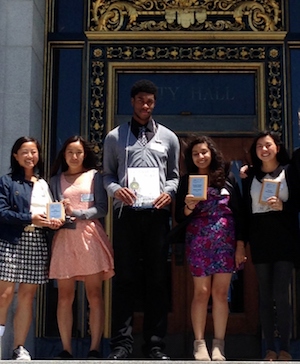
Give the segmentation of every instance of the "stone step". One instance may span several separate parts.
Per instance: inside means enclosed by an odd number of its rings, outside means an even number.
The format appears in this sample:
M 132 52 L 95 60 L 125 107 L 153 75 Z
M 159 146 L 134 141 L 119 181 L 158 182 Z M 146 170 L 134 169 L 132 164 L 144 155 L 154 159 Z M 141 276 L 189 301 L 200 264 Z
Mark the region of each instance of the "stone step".
M 78 364 L 84 364 L 99 363 L 99 362 L 107 364 L 144 364 L 142 363 L 149 364 L 151 363 L 156 364 L 160 363 L 175 364 L 195 364 L 195 360 L 179 360 L 161 361 L 143 360 L 145 359 L 137 360 L 120 360 L 116 361 L 103 359 L 97 360 L 83 360 L 79 359 L 77 360 L 67 360 L 67 363 L 71 364 L 72 362 Z M 235 364 L 239 363 L 244 364 L 264 364 L 267 362 L 262 360 L 260 361 L 250 360 L 252 361 L 245 361 L 237 359 L 233 361 L 226 361 L 226 364 Z M 66 360 L 34 360 L 34 364 L 66 364 Z M 14 360 L 1 360 L 1 364 L 4 363 L 11 364 Z M 293 360 L 289 363 L 300 363 L 300 361 Z M 284 363 L 281 361 L 272 361 L 272 363 Z M 221 363 L 225 363 L 221 361 L 214 361 L 215 364 Z M 200 361 L 204 364 L 207 363 L 212 363 L 208 361 Z M 19 363 L 21 361 L 15 361 Z M 284 362 L 287 363 L 287 361 Z
M 267 363 L 261 359 L 264 357 L 264 345 L 260 338 L 252 335 L 227 335 L 225 351 L 227 359 L 227 363 Z M 166 338 L 166 353 L 171 356 L 171 360 L 166 364 L 195 363 L 193 356 L 193 338 L 191 333 L 187 338 L 180 335 L 168 335 Z M 53 358 L 62 350 L 60 338 L 53 339 L 39 338 L 35 343 L 35 350 L 29 351 L 34 359 L 35 363 L 54 363 L 67 362 L 62 360 L 54 360 Z M 115 361 L 106 359 L 110 352 L 108 339 L 102 339 L 102 354 L 104 358 L 99 360 L 93 360 L 98 363 L 101 362 L 106 364 L 117 364 L 152 363 L 153 361 L 144 358 L 141 348 L 144 340 L 139 336 L 135 336 L 135 340 L 134 351 L 129 359 Z M 73 361 L 77 363 L 85 363 L 91 361 L 85 359 L 86 355 L 89 350 L 89 340 L 74 340 L 73 354 L 75 358 Z M 292 339 L 291 344 L 290 353 L 294 359 L 293 363 L 300 362 L 300 339 Z M 6 357 L 0 363 L 7 361 L 11 358 L 12 348 Z M 211 338 L 208 338 L 207 342 L 209 347 L 211 344 Z

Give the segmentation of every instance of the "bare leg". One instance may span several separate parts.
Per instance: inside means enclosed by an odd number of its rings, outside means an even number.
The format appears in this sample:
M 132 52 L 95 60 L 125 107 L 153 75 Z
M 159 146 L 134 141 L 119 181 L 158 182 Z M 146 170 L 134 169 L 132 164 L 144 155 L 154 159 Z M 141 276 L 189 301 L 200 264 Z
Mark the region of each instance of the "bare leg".
M 104 317 L 104 305 L 102 295 L 102 289 L 103 275 L 100 271 L 100 273 L 91 275 L 85 277 L 85 285 L 87 298 L 89 303 L 90 313 L 89 321 L 91 333 L 91 343 L 90 350 L 95 350 L 99 351 L 100 342 L 103 333 Z
M 224 350 L 225 342 L 224 340 L 225 336 L 229 312 L 228 303 L 228 291 L 231 279 L 231 273 L 218 273 L 213 276 L 212 287 L 213 310 L 212 310 L 214 325 L 214 329 L 215 337 L 212 344 L 212 361 L 225 361 L 225 348 Z
M 67 351 L 72 355 L 72 346 L 71 342 L 72 334 L 73 316 L 72 307 L 75 295 L 75 281 L 72 277 L 71 279 L 61 279 L 57 280 L 58 284 L 58 295 L 57 316 L 58 326 L 63 347 L 63 349 Z
M 20 283 L 18 291 L 18 300 L 17 309 L 14 318 L 14 346 L 15 348 L 20 345 L 24 346 L 31 323 L 32 320 L 33 302 L 36 292 L 38 285 L 34 284 Z
M 204 338 L 204 334 L 206 323 L 208 302 L 210 297 L 211 291 L 211 276 L 207 277 L 193 277 L 194 285 L 194 293 L 192 302 L 191 307 L 191 316 L 193 329 L 196 341 Z
M 213 302 L 212 313 L 214 325 L 214 334 L 216 339 L 224 340 L 227 324 L 229 312 L 228 303 L 228 292 L 232 274 L 230 273 L 220 273 L 213 276 L 212 285 L 212 298 Z
M 6 323 L 7 315 L 9 307 L 13 299 L 15 283 L 12 282 L 0 281 L 0 325 L 5 325 Z
M 208 301 L 210 297 L 211 289 L 211 276 L 207 277 L 193 277 L 194 285 L 194 294 L 191 307 L 191 316 L 194 333 L 195 337 L 194 346 L 194 356 L 196 360 L 201 361 L 210 361 L 211 359 L 209 355 L 204 337 L 205 328 L 206 324 L 207 312 Z

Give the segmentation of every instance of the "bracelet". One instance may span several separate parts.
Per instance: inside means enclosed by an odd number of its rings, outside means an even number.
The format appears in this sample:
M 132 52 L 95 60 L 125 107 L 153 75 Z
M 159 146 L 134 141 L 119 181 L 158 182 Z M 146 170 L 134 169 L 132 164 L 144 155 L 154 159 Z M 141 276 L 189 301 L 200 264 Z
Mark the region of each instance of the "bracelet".
M 195 209 L 191 209 L 188 205 L 184 205 L 186 206 L 188 210 L 193 211 Z

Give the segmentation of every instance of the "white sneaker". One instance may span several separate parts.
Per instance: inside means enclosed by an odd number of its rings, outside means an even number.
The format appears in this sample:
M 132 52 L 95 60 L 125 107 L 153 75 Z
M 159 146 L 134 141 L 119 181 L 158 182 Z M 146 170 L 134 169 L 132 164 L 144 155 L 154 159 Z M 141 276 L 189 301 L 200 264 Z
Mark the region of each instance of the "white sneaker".
M 17 348 L 13 350 L 13 353 L 12 360 L 31 360 L 31 357 L 28 351 L 22 346 L 18 346 Z

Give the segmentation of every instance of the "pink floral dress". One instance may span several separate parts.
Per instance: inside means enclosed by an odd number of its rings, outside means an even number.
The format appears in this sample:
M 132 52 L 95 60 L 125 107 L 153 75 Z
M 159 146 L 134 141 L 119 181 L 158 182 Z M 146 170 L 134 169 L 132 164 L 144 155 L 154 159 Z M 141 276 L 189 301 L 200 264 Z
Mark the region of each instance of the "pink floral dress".
M 85 276 L 103 272 L 103 279 L 110 279 L 114 274 L 113 252 L 112 246 L 103 228 L 98 219 L 88 220 L 84 220 L 76 219 L 76 229 L 71 229 L 63 228 L 56 232 L 53 241 L 49 277 L 53 279 L 63 279 L 74 278 L 77 280 L 84 280 Z M 84 210 L 89 208 L 93 205 L 93 201 L 83 201 L 79 196 L 93 194 L 93 180 L 94 174 L 92 170 L 84 173 L 84 180 L 78 185 L 68 183 L 63 174 L 61 176 L 61 187 L 64 198 L 69 198 L 74 209 L 77 210 Z

